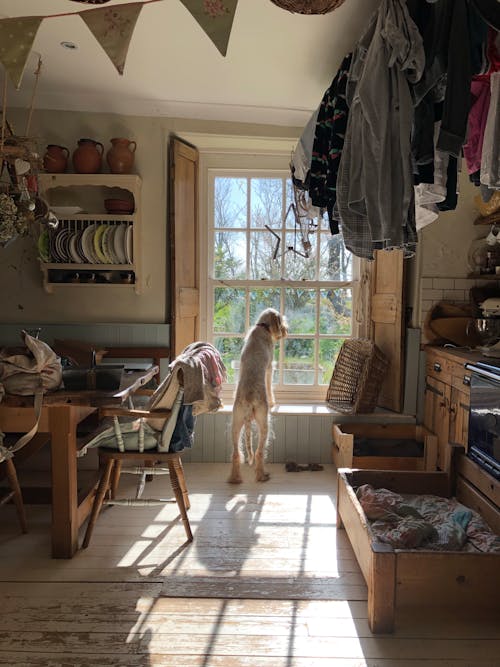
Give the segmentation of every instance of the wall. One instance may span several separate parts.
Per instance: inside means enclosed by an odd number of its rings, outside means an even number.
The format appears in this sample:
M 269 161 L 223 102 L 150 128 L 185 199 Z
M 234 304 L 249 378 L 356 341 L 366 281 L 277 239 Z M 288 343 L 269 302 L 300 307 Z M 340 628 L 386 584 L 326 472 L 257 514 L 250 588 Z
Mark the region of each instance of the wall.
M 81 113 L 40 110 L 35 111 L 32 124 L 32 134 L 38 138 L 41 154 L 49 143 L 65 145 L 72 153 L 80 137 L 90 137 L 103 143 L 106 151 L 110 146 L 109 139 L 118 136 L 124 136 L 137 141 L 135 171 L 142 176 L 142 219 L 143 229 L 142 240 L 143 292 L 139 297 L 132 291 L 108 287 L 104 290 L 84 287 L 78 290 L 60 287 L 50 296 L 43 291 L 35 246 L 29 239 L 18 240 L 3 250 L 0 266 L 0 284 L 10 287 L 0 292 L 0 305 L 1 321 L 17 323 L 30 322 L 127 322 L 160 323 L 168 320 L 169 306 L 168 274 L 167 191 L 167 147 L 169 133 L 192 132 L 208 132 L 250 136 L 299 136 L 301 129 L 231 123 L 193 121 L 94 113 Z M 25 110 L 9 110 L 9 119 L 14 127 L 25 127 Z
M 473 240 L 488 235 L 489 226 L 474 225 L 474 221 L 478 218 L 479 212 L 474 204 L 474 198 L 480 190 L 471 184 L 463 163 L 463 170 L 460 177 L 458 206 L 456 210 L 441 213 L 438 219 L 423 229 L 419 235 L 419 246 L 413 276 L 413 325 L 421 327 L 430 309 L 438 302 L 444 300 L 456 303 L 470 303 L 469 291 L 471 287 L 496 284 L 500 286 L 500 282 L 480 280 L 467 277 L 471 270 L 468 258 L 469 248 Z

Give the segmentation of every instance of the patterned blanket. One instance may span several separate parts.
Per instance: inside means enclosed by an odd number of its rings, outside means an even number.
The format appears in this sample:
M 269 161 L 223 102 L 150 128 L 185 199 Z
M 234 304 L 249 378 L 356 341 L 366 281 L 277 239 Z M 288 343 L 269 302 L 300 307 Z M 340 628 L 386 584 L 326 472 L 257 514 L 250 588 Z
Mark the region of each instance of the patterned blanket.
M 357 488 L 356 495 L 364 511 L 374 535 L 378 541 L 390 544 L 395 548 L 410 549 L 445 550 L 479 552 L 500 552 L 500 537 L 494 533 L 478 513 L 461 504 L 454 498 L 444 498 L 432 495 L 401 495 L 386 489 L 376 489 L 368 483 Z

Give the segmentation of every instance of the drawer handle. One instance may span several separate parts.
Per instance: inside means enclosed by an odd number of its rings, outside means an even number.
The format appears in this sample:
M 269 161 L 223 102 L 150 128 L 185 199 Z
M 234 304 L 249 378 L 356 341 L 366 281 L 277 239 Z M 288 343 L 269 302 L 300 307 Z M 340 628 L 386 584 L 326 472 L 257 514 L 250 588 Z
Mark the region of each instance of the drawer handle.
M 471 377 L 468 375 L 464 375 L 463 380 L 463 384 L 467 386 L 470 386 L 471 382 Z
M 442 368 L 441 369 L 441 364 L 437 362 L 435 362 L 433 366 L 434 370 L 437 372 L 441 372 Z

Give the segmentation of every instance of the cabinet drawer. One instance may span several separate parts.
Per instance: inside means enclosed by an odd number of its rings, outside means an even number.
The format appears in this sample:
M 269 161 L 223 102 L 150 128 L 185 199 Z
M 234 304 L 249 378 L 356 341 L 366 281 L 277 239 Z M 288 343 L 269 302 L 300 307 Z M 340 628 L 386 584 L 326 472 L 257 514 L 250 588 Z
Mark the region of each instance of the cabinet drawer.
M 426 375 L 442 381 L 450 385 L 455 363 L 445 358 L 432 355 L 427 358 L 426 363 Z
M 470 385 L 471 377 L 469 371 L 462 367 L 459 372 L 452 374 L 451 381 L 451 386 L 463 392 L 469 396 L 470 392 Z

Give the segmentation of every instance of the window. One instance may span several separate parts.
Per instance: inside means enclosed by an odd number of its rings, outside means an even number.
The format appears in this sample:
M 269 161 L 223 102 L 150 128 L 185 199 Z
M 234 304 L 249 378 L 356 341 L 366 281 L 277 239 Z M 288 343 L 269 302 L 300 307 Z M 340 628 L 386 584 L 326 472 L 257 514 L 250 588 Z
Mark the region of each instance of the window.
M 206 336 L 221 352 L 228 371 L 228 390 L 232 391 L 237 380 L 239 359 L 245 333 L 265 307 L 273 307 L 285 313 L 289 324 L 289 337 L 276 345 L 273 380 L 277 400 L 300 401 L 324 399 L 337 354 L 344 339 L 353 335 L 353 301 L 355 294 L 357 264 L 344 246 L 340 235 L 332 236 L 326 220 L 320 222 L 318 227 L 296 224 L 292 203 L 294 195 L 289 171 L 236 170 L 208 169 L 207 190 L 208 205 L 206 238 L 208 243 L 206 297 L 205 312 Z

